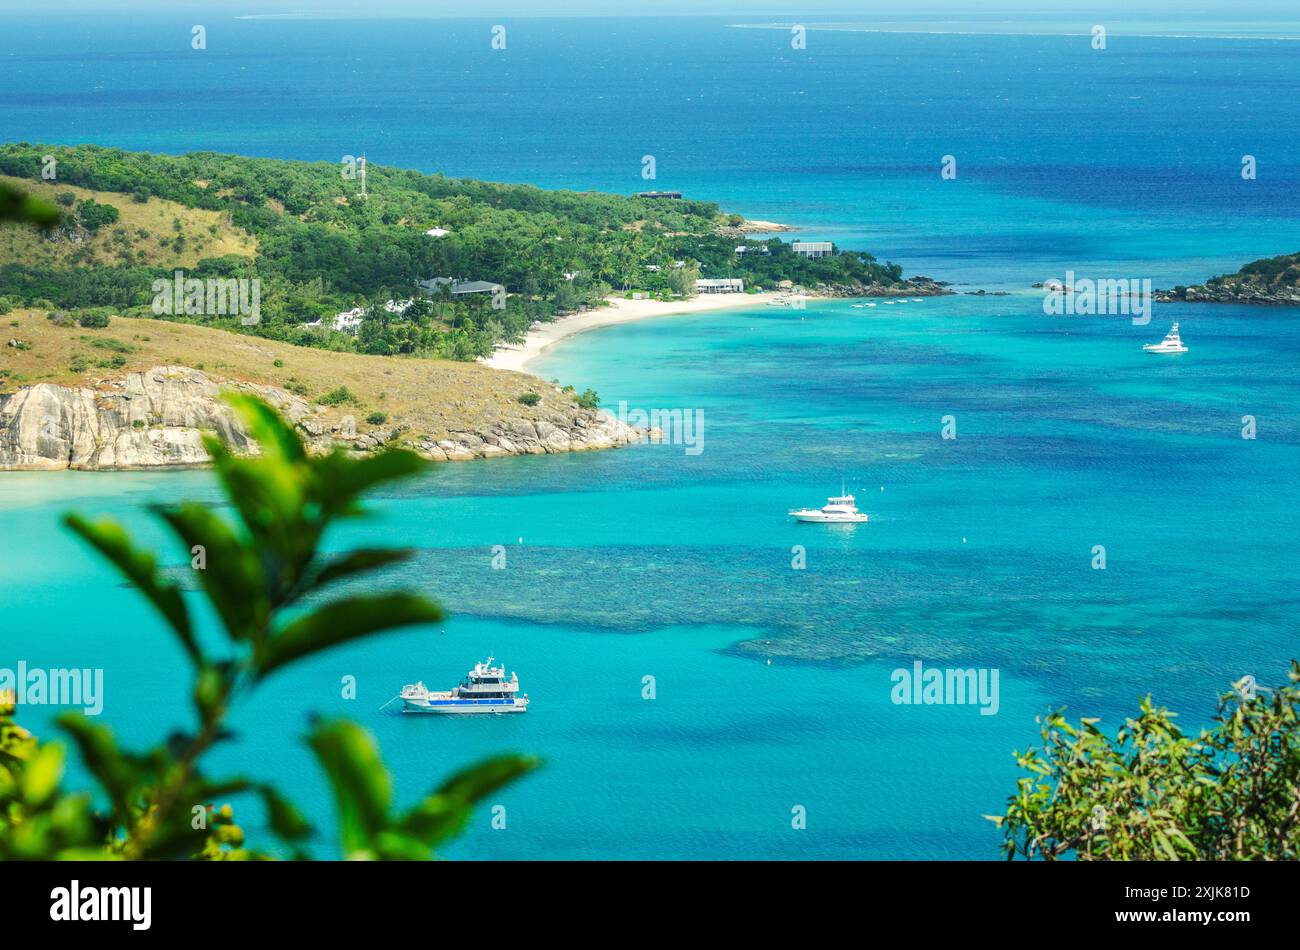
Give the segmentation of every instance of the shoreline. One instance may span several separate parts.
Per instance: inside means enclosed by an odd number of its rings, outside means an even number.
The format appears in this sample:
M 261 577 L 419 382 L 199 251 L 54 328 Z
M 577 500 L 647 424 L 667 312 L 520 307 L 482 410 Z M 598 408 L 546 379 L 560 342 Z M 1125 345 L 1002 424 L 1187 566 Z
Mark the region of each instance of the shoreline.
M 753 294 L 749 293 L 705 295 L 686 300 L 669 302 L 608 297 L 609 306 L 564 317 L 527 332 L 523 346 L 500 345 L 491 357 L 479 361 L 484 365 L 494 368 L 538 375 L 527 370 L 527 366 L 555 344 L 589 330 L 654 318 L 765 305 L 778 295 L 768 292 Z

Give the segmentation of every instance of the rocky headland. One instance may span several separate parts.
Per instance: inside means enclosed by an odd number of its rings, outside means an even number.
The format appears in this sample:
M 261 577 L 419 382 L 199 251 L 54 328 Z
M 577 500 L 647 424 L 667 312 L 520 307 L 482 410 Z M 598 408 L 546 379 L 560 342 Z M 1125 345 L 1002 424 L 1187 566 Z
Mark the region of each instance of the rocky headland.
M 1168 290 L 1156 290 L 1153 297 L 1158 302 L 1191 302 L 1228 303 L 1273 306 L 1300 306 L 1300 253 L 1253 261 L 1235 274 L 1215 277 L 1201 285 L 1178 286 Z
M 413 433 L 407 426 L 359 425 L 354 415 L 329 413 L 292 392 L 273 386 L 226 380 L 186 366 L 159 366 L 101 382 L 96 387 L 39 383 L 0 397 L 0 470 L 122 470 L 201 466 L 210 461 L 200 436 L 205 431 L 217 433 L 239 452 L 255 454 L 259 449 L 231 408 L 219 397 L 224 388 L 248 392 L 264 399 L 300 430 L 311 451 L 326 452 L 339 445 L 354 452 L 372 452 L 391 445 L 409 448 L 435 461 L 456 461 L 529 454 L 537 455 L 610 448 L 640 441 L 650 433 L 625 425 L 607 413 L 570 403 L 527 415 L 508 415 L 438 439 Z

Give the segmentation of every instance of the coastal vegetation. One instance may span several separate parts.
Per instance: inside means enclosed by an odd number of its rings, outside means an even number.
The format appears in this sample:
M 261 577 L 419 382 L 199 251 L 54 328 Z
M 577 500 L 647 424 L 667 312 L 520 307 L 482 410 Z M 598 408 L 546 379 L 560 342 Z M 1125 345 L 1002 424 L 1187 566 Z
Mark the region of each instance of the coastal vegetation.
M 1284 305 L 1300 305 L 1300 252 L 1254 261 L 1247 264 L 1235 273 L 1213 277 L 1201 285 L 1177 286 L 1168 291 L 1158 291 L 1155 298 L 1162 301 L 1215 302 Z
M 902 284 L 901 268 L 857 251 L 816 258 L 799 256 L 783 241 L 736 239 L 735 218 L 708 201 L 653 199 L 482 182 L 373 165 L 365 167 L 365 195 L 348 164 L 282 161 L 206 153 L 170 156 L 87 146 L 65 147 L 12 143 L 0 146 L 0 181 L 66 204 L 62 223 L 51 232 L 8 235 L 0 245 L 0 286 L 15 305 L 73 310 L 106 306 L 123 315 L 152 316 L 153 284 L 184 268 L 186 279 L 257 279 L 261 286 L 260 322 L 247 327 L 232 315 L 167 315 L 170 320 L 213 323 L 233 331 L 313 347 L 381 355 L 413 355 L 468 360 L 490 354 L 497 343 L 519 340 L 532 322 L 599 305 L 611 291 L 637 291 L 664 298 L 691 296 L 696 277 L 739 277 L 750 287 L 775 287 L 785 280 L 802 287 L 892 287 Z M 416 281 L 448 277 L 503 286 L 505 293 L 453 292 L 450 284 L 422 296 Z M 359 307 L 360 328 L 335 328 L 336 315 Z M 40 181 L 45 155 L 56 160 L 57 182 Z M 395 312 L 384 304 L 414 300 Z
M 311 858 L 320 817 L 305 815 L 277 787 L 245 775 L 214 776 L 204 768 L 209 752 L 232 739 L 227 723 L 231 705 L 283 669 L 339 645 L 393 630 L 442 620 L 442 608 L 422 596 L 403 591 L 336 594 L 339 585 L 408 559 L 409 549 L 368 548 L 324 557 L 319 541 L 334 523 L 361 515 L 360 497 L 380 485 L 416 474 L 425 463 L 411 452 L 392 450 L 355 460 L 342 450 L 314 458 L 271 406 L 246 396 L 231 396 L 229 400 L 263 447 L 259 458 L 236 457 L 215 436 L 205 439 L 225 498 L 224 504 L 179 503 L 154 509 L 177 543 L 176 556 L 185 568 L 164 569 L 162 556 L 138 546 L 124 527 L 111 520 L 91 521 L 73 513 L 65 519 L 69 528 L 103 556 L 148 600 L 189 661 L 193 682 L 192 726 L 140 752 L 120 747 L 111 729 L 78 712 L 62 715 L 57 722 L 98 787 L 93 793 L 64 787 L 68 743 L 34 738 L 16 719 L 15 695 L 0 693 L 0 859 L 154 859 L 255 860 L 276 857 Z M 314 721 L 305 739 L 329 783 L 336 803 L 338 852 L 348 859 L 426 859 L 464 827 L 474 803 L 537 767 L 536 759 L 508 753 L 456 773 L 407 811 L 394 810 L 392 783 L 373 738 L 352 720 Z M 276 844 L 249 842 L 227 799 L 234 796 L 244 803 L 259 801 Z M 222 636 L 208 636 L 202 618 L 210 617 Z
M 991 817 L 1003 830 L 1006 858 L 1102 860 L 1296 860 L 1300 853 L 1300 663 L 1292 661 L 1287 684 L 1270 690 L 1247 680 L 1222 697 L 1212 725 L 1192 735 L 1176 726 L 1174 713 L 1144 698 L 1137 716 L 1127 719 L 1113 738 L 1099 728 L 1097 719 L 1084 718 L 1075 726 L 1058 711 L 1041 720 L 1042 747 L 1016 755 L 1024 772 L 1003 816 Z

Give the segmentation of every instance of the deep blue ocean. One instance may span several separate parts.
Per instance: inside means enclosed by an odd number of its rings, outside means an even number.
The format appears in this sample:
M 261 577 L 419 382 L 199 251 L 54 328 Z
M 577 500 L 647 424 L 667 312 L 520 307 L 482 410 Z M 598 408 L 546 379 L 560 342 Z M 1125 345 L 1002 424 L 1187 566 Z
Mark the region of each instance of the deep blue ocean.
M 1065 273 L 1187 284 L 1300 246 L 1300 79 L 1295 24 L 1271 25 L 1269 39 L 1110 35 L 1106 51 L 1091 50 L 1087 36 L 809 31 L 807 50 L 791 50 L 789 30 L 735 28 L 740 19 L 507 20 L 507 50 L 490 49 L 490 20 L 237 20 L 191 15 L 26 19 L 0 35 L 0 139 L 333 160 L 364 151 L 372 162 L 541 186 L 608 190 L 677 189 L 755 218 L 781 221 L 966 289 L 1003 288 L 1013 293 L 854 309 L 850 300 L 670 318 L 584 333 L 549 352 L 533 369 L 634 408 L 703 411 L 704 452 L 664 444 L 603 453 L 448 465 L 376 499 L 373 518 L 329 539 L 339 549 L 362 541 L 414 545 L 421 553 L 389 579 L 430 591 L 455 613 L 443 629 L 415 630 L 333 652 L 265 685 L 237 715 L 238 738 L 217 764 L 278 782 L 308 807 L 328 814 L 328 791 L 300 739 L 311 713 L 353 715 L 378 736 L 402 802 L 411 802 L 460 764 L 502 748 L 542 754 L 545 768 L 502 796 L 508 828 L 493 831 L 485 809 L 449 857 L 997 858 L 998 833 L 981 815 L 1000 811 L 1017 775 L 1011 752 L 1036 740 L 1035 714 L 1063 705 L 1114 729 L 1148 691 L 1195 727 L 1240 675 L 1277 682 L 1300 650 L 1295 631 L 1300 324 L 1294 311 L 1159 303 L 1147 327 L 1120 317 L 1046 317 L 1030 284 Z M 187 720 L 188 671 L 180 653 L 137 596 L 58 527 L 64 510 L 117 514 L 145 539 L 163 540 L 143 509 L 159 499 L 215 496 L 206 472 L 0 475 L 0 665 L 104 667 L 107 721 L 130 743 L 147 744 Z M 404 682 L 450 685 L 489 652 L 517 671 L 534 704 L 525 717 L 428 720 L 379 710 Z M 913 664 L 1000 670 L 1000 708 L 894 705 L 890 672 Z M 851 530 L 794 525 L 784 513 L 837 492 L 843 478 L 872 521 Z M 1191 352 L 1173 359 L 1141 353 L 1176 319 Z M 208 50 L 189 50 L 190 24 L 207 25 Z M 51 710 L 29 707 L 23 720 L 45 733 Z M 508 569 L 490 570 L 492 545 L 508 545 Z M 1242 155 L 1256 156 L 1258 180 L 1241 179 Z M 940 179 L 942 156 L 956 156 L 958 179 Z M 358 699 L 340 698 L 345 675 L 358 677 Z M 807 808 L 808 829 L 791 830 L 793 806 Z M 657 179 L 640 178 L 645 154 L 656 156 Z M 793 546 L 807 549 L 807 569 L 791 569 Z M 1106 547 L 1106 570 L 1092 569 L 1094 545 Z M 1256 418 L 1257 439 L 1241 438 L 1245 415 Z

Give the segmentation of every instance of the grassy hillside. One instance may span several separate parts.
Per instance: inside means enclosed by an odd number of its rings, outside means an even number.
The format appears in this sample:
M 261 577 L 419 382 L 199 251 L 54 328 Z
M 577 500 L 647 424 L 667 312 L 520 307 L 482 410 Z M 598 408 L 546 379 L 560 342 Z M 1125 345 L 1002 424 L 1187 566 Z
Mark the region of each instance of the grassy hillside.
M 66 208 L 69 194 L 77 202 L 90 200 L 117 208 L 119 216 L 117 223 L 106 224 L 92 233 L 80 227 L 64 227 L 47 236 L 31 228 L 7 227 L 0 230 L 0 265 L 17 263 L 54 268 L 129 263 L 165 268 L 192 268 L 203 258 L 233 255 L 251 259 L 257 254 L 257 241 L 251 234 L 234 227 L 226 213 L 186 207 L 178 203 L 150 197 L 140 203 L 127 195 L 52 182 L 25 180 L 0 174 L 0 183 L 21 187 L 29 194 Z
M 356 400 L 325 409 L 325 418 L 335 420 L 348 413 L 366 428 L 365 419 L 373 413 L 384 413 L 388 426 L 409 425 L 413 434 L 442 438 L 452 431 L 473 429 L 504 418 L 539 418 L 546 410 L 573 404 L 572 397 L 533 377 L 470 363 L 420 359 L 396 359 L 307 348 L 196 325 L 132 318 L 113 318 L 105 329 L 54 326 L 41 311 L 17 310 L 0 318 L 0 393 L 38 382 L 94 386 L 101 380 L 161 365 L 182 365 L 200 369 L 212 376 L 279 386 L 301 394 L 311 401 L 345 386 Z M 518 403 L 519 395 L 535 391 L 542 399 L 535 409 Z M 22 341 L 24 348 L 7 347 L 8 340 Z

